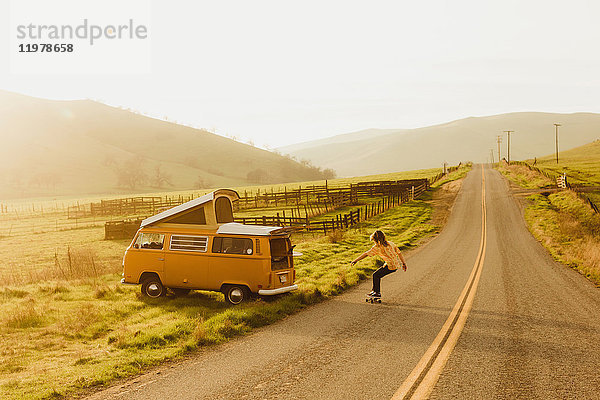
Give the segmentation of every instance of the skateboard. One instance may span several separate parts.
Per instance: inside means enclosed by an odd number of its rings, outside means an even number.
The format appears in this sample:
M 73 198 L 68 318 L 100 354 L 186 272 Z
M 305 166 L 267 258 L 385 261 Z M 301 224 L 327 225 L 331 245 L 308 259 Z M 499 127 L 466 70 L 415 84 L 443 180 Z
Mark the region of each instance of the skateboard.
M 367 294 L 366 301 L 367 302 L 372 304 L 377 303 L 381 304 L 381 297 L 376 297 L 368 295 Z

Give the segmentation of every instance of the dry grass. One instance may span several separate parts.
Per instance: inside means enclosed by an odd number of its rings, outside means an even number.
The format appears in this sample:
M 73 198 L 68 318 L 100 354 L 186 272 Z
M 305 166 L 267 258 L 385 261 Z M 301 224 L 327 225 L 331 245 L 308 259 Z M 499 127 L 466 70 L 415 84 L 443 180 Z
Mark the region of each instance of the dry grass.
M 61 246 L 52 248 L 50 243 L 45 243 L 38 249 L 24 249 L 25 244 L 18 242 L 12 250 L 7 246 L 0 249 L 0 256 L 4 255 L 5 260 L 10 260 L 4 265 L 0 265 L 0 287 L 5 286 L 11 287 L 46 281 L 67 281 L 91 279 L 96 281 L 99 276 L 111 273 L 121 273 L 121 260 L 125 245 L 118 245 L 110 243 L 104 243 L 100 246 L 86 245 L 66 245 L 60 240 L 61 236 L 57 232 L 54 245 Z M 18 257 L 22 249 L 31 254 L 21 259 Z M 106 247 L 110 247 L 112 252 L 107 256 Z M 16 253 L 17 257 L 9 256 Z M 118 247 L 117 251 L 111 249 Z
M 6 312 L 3 316 L 2 320 L 4 325 L 10 328 L 22 329 L 38 327 L 44 323 L 44 313 L 43 306 L 36 303 L 35 299 L 29 298 L 18 303 Z
M 344 240 L 345 234 L 344 230 L 339 229 L 335 229 L 326 235 L 327 238 L 330 243 L 337 243 L 343 240 Z
M 525 166 L 519 165 L 502 163 L 498 170 L 510 180 L 523 188 L 534 189 L 539 188 L 554 187 L 556 186 L 556 182 L 537 172 L 531 170 Z
M 206 344 L 207 333 L 205 325 L 204 317 L 200 316 L 196 321 L 193 333 L 192 335 L 194 342 L 200 345 Z
M 101 266 L 97 263 L 95 253 L 89 247 L 71 249 L 71 247 L 67 245 L 67 250 L 61 257 L 56 250 L 54 258 L 55 275 L 65 280 L 69 280 L 87 278 L 98 278 Z
M 106 273 L 120 273 L 123 254 L 129 241 L 114 241 L 104 240 L 104 228 L 90 228 L 68 231 L 43 233 L 22 237 L 11 237 L 0 240 L 0 283 L 0 287 L 11 286 L 18 286 L 55 279 L 66 279 L 63 277 L 71 275 L 76 280 L 81 271 L 89 271 L 83 275 L 93 276 L 92 258 L 99 276 Z M 68 253 L 71 253 L 71 263 L 69 267 Z M 57 266 L 57 260 L 62 270 Z
M 91 326 L 93 324 L 99 321 L 102 317 L 101 315 L 93 303 L 84 303 L 73 312 L 65 313 L 61 316 L 57 323 L 57 328 L 58 332 L 67 337 L 75 337 Z
M 529 198 L 533 203 L 526 211 L 526 219 L 530 229 L 534 235 L 550 252 L 556 259 L 579 271 L 598 285 L 600 285 L 600 215 L 594 213 L 586 203 L 570 191 L 563 191 L 546 197 L 541 195 L 530 196 Z
M 448 182 L 439 186 L 439 189 L 433 193 L 431 203 L 433 205 L 434 209 L 432 217 L 432 223 L 437 226 L 444 226 L 451 212 L 456 197 L 462 185 L 463 178 Z

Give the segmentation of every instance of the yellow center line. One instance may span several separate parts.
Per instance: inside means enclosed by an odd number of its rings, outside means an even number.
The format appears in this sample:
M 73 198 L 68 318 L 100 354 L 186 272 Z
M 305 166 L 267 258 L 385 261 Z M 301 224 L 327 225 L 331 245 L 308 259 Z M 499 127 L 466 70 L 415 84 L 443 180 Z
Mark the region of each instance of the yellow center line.
M 423 399 L 428 398 L 437 382 L 442 371 L 461 334 L 472 306 L 480 278 L 485 257 L 487 237 L 486 229 L 487 221 L 485 195 L 485 174 L 482 166 L 482 231 L 478 255 L 468 280 L 447 320 L 434 340 L 416 366 L 394 395 L 391 400 Z

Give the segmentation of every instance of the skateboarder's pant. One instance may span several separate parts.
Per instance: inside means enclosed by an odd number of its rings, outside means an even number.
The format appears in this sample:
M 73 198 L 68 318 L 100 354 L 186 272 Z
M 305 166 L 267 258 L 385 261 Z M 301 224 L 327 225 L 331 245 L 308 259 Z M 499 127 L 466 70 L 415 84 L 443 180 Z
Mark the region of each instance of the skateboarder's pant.
M 384 266 L 380 268 L 373 273 L 373 288 L 372 290 L 377 293 L 380 293 L 380 284 L 381 278 L 387 275 L 397 271 L 398 270 L 390 270 L 387 265 L 384 265 Z

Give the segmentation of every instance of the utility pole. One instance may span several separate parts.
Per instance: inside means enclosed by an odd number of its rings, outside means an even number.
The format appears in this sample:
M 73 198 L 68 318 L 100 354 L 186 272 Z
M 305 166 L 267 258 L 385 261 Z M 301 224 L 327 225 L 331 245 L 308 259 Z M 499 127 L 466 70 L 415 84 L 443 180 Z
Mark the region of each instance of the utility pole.
M 500 135 L 497 136 L 498 152 L 498 167 L 500 167 L 501 157 L 501 152 L 500 148 L 502 140 L 502 136 Z
M 559 161 L 559 157 L 558 142 L 558 127 L 562 125 L 560 124 L 555 123 L 554 125 L 555 127 L 555 137 L 556 155 L 556 162 L 558 165 Z
M 494 158 L 493 149 L 490 149 L 491 163 L 493 166 L 494 162 Z
M 509 165 L 510 163 L 510 134 L 514 132 L 515 131 L 512 131 L 508 130 L 503 132 L 507 133 L 508 138 L 507 149 L 508 149 L 507 154 L 508 159 L 507 161 Z

